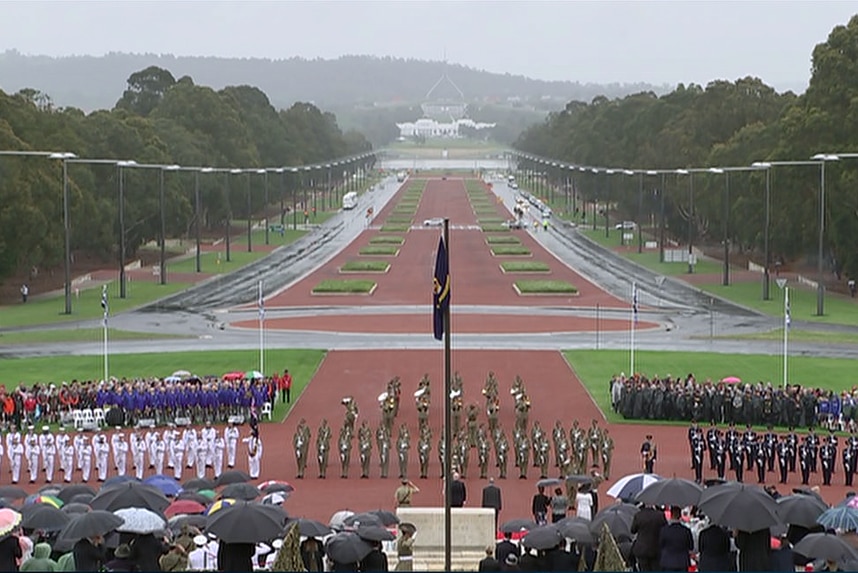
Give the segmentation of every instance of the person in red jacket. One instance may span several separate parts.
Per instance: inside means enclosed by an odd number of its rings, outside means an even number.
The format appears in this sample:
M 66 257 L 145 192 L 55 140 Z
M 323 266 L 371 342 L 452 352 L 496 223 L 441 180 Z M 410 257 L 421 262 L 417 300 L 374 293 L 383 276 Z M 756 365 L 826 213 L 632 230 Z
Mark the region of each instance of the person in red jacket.
M 280 390 L 281 399 L 282 403 L 291 403 L 291 394 L 292 378 L 287 368 L 281 377 L 278 378 L 278 387 Z

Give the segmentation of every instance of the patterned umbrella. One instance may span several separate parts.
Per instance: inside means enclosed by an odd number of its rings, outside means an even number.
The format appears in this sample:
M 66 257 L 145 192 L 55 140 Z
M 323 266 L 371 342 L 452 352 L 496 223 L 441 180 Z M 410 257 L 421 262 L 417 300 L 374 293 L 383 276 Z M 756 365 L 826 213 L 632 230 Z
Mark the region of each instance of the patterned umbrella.
M 209 506 L 205 513 L 206 516 L 209 516 L 227 507 L 231 507 L 237 503 L 237 500 L 228 498 L 224 498 L 216 501 Z
M 823 526 L 827 529 L 837 529 L 847 531 L 854 531 L 858 530 L 858 509 L 844 506 L 842 507 L 835 507 L 827 510 L 817 518 L 817 523 Z
M 625 476 L 621 478 L 608 489 L 607 494 L 612 497 L 623 500 L 633 500 L 636 495 L 653 483 L 662 479 L 659 475 L 639 473 Z
M 151 486 L 161 491 L 165 496 L 172 497 L 179 493 L 182 489 L 181 485 L 173 477 L 161 474 L 157 474 L 146 478 L 143 482 L 143 484 Z
M 22 519 L 21 514 L 11 509 L 5 508 L 0 509 L 0 536 L 5 535 L 11 532 L 21 523 Z
M 142 534 L 152 533 L 166 528 L 166 522 L 161 516 L 147 509 L 139 508 L 125 508 L 114 512 L 114 515 L 123 519 L 125 523 L 115 529 L 120 532 Z
M 61 509 L 64 504 L 62 500 L 57 497 L 37 494 L 26 497 L 24 504 L 26 505 L 35 504 L 42 504 L 49 505 L 57 509 Z
M 267 494 L 261 499 L 261 503 L 265 505 L 282 505 L 288 498 L 288 494 L 280 492 L 276 492 Z
M 279 480 L 270 480 L 260 483 L 258 487 L 264 493 L 284 492 L 287 493 L 291 493 L 295 491 L 294 486 L 287 482 Z

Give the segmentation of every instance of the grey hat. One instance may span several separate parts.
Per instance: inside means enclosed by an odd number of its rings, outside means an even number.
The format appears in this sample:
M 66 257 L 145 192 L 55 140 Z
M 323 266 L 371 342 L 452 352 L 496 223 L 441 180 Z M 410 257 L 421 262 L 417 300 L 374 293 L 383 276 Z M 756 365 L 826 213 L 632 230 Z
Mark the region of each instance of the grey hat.
M 506 557 L 505 562 L 505 564 L 510 566 L 514 566 L 518 564 L 518 559 L 514 554 L 510 554 Z

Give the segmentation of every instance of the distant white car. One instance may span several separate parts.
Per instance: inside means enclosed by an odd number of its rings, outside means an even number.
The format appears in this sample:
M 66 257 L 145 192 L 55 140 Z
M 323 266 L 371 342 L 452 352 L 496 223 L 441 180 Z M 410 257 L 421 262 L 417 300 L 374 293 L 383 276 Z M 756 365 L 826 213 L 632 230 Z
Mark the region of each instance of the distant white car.
M 632 221 L 624 221 L 615 225 L 615 229 L 620 230 L 634 230 L 636 227 L 636 223 Z
M 425 220 L 424 219 L 423 225 L 426 226 L 443 226 L 444 222 L 444 220 L 445 219 L 436 217 L 437 218 L 433 218 Z

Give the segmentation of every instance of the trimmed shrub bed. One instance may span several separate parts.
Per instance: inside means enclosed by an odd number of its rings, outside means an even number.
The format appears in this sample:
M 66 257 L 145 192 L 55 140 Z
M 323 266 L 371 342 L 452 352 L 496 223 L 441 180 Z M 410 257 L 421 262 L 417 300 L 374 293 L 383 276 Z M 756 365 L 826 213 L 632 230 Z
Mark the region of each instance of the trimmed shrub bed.
M 340 268 L 340 272 L 364 272 L 385 273 L 390 267 L 390 263 L 385 261 L 365 260 L 354 260 L 346 263 Z
M 490 245 L 518 245 L 522 242 L 520 240 L 517 236 L 511 235 L 501 235 L 497 236 L 486 236 L 486 243 Z
M 390 235 L 381 235 L 370 238 L 370 243 L 373 244 L 401 245 L 404 243 L 404 238 L 402 237 Z
M 505 219 L 498 217 L 478 217 L 478 223 L 482 225 L 483 224 L 493 224 L 498 225 L 504 222 Z
M 396 256 L 399 251 L 399 247 L 390 245 L 368 245 L 370 246 L 362 247 L 359 251 L 359 255 L 370 256 Z
M 521 280 L 515 282 L 514 286 L 517 292 L 522 295 L 531 294 L 564 294 L 569 295 L 578 293 L 577 287 L 565 281 L 555 280 Z
M 495 225 L 490 224 L 486 225 L 481 225 L 481 231 L 485 233 L 505 232 L 509 232 L 510 230 L 509 228 L 502 225 Z
M 321 282 L 314 287 L 312 291 L 313 294 L 372 294 L 378 284 L 373 281 L 369 280 L 333 279 L 328 279 Z
M 414 222 L 412 217 L 391 215 L 391 216 L 387 217 L 385 221 L 386 223 L 399 224 L 406 224 L 410 225 Z
M 380 229 L 381 232 L 391 232 L 393 233 L 406 232 L 410 230 L 410 225 L 404 224 L 384 224 Z
M 492 254 L 495 256 L 528 256 L 532 254 L 529 248 L 519 245 L 495 245 L 491 247 Z
M 508 261 L 500 264 L 502 271 L 506 273 L 545 273 L 550 272 L 550 268 L 548 264 L 538 261 Z

